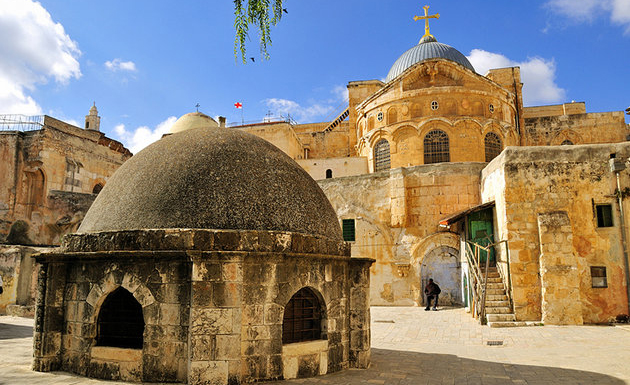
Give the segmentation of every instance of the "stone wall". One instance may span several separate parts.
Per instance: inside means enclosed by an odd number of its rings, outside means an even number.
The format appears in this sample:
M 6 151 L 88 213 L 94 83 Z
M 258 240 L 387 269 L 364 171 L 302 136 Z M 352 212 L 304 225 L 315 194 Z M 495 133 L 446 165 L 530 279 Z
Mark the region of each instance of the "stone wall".
M 437 165 L 427 165 L 405 168 L 358 176 L 321 180 L 319 184 L 331 202 L 340 219 L 355 219 L 356 241 L 352 242 L 352 256 L 371 258 L 377 260 L 371 269 L 371 305 L 414 305 L 423 304 L 420 267 L 425 256 L 442 247 L 459 248 L 458 236 L 438 226 L 439 220 L 458 211 L 466 209 L 479 203 L 480 197 L 479 193 L 480 173 L 485 163 L 445 163 Z
M 286 374 L 305 377 L 351 368 L 368 368 L 370 359 L 369 316 L 369 259 L 350 259 L 348 246 L 340 242 L 293 233 L 256 231 L 174 230 L 127 231 L 71 235 L 66 238 L 62 249 L 38 257 L 44 266 L 38 281 L 39 296 L 36 323 L 34 368 L 41 371 L 66 370 L 86 376 L 129 381 L 230 384 L 280 378 Z M 283 355 L 282 330 L 284 310 L 291 297 L 305 286 L 320 294 L 325 311 L 325 349 L 315 354 Z M 145 324 L 143 349 L 125 349 L 95 346 L 96 324 L 100 307 L 109 293 L 119 287 L 127 289 L 142 306 Z M 304 352 L 297 342 L 293 350 Z
M 85 204 L 76 211 L 77 205 L 69 202 L 78 198 L 67 199 L 53 191 L 61 191 L 82 194 L 91 194 L 97 184 L 104 185 L 109 177 L 132 154 L 121 144 L 106 137 L 98 131 L 87 131 L 46 116 L 43 129 L 28 132 L 8 131 L 0 132 L 0 182 L 0 235 L 0 239 L 5 239 L 16 222 L 20 221 L 26 224 L 28 244 L 47 245 L 58 244 L 62 235 L 75 229 L 84 212 Z
M 570 108 L 564 104 L 559 106 L 564 106 L 562 115 L 558 113 L 556 106 L 531 107 L 534 111 L 526 115 L 523 133 L 523 145 L 530 146 L 539 146 L 560 145 L 565 141 L 569 141 L 574 144 L 616 143 L 626 141 L 630 131 L 626 125 L 623 111 L 595 113 L 577 112 L 575 108 Z M 542 115 L 543 112 L 550 115 Z
M 508 148 L 482 172 L 482 200 L 486 202 L 494 200 L 496 204 L 498 239 L 508 240 L 512 282 L 512 296 L 517 320 L 538 321 L 548 317 L 556 322 L 566 322 L 556 318 L 563 311 L 563 301 L 558 309 L 550 303 L 574 289 L 567 273 L 555 272 L 553 266 L 576 266 L 579 283 L 579 297 L 573 300 L 580 303 L 582 322 L 587 323 L 605 322 L 620 313 L 627 313 L 626 288 L 618 210 L 615 197 L 616 185 L 615 175 L 609 171 L 608 161 L 611 153 L 615 153 L 618 159 L 627 160 L 630 155 L 630 144 L 620 144 L 549 147 L 545 148 L 535 147 Z M 545 235 L 551 228 L 543 227 L 544 235 L 538 227 L 538 214 L 566 211 L 569 225 L 562 226 L 559 234 Z M 613 209 L 613 227 L 598 227 L 596 209 L 598 204 L 609 204 Z M 592 288 L 590 266 L 606 266 L 608 288 Z M 622 190 L 630 186 L 630 178 L 627 169 L 620 174 Z M 558 294 L 547 291 L 544 298 L 543 286 L 547 288 L 554 287 Z M 560 244 L 566 241 L 571 242 L 571 252 Z M 571 322 L 579 323 L 579 316 L 571 315 Z M 541 259 L 541 251 L 551 257 Z M 627 197 L 624 201 L 624 210 L 628 209 Z M 571 255 L 577 257 L 574 264 Z
M 23 316 L 33 316 L 34 310 L 38 265 L 36 265 L 32 257 L 36 253 L 46 252 L 51 249 L 43 248 L 39 248 L 16 245 L 0 245 L 0 275 L 3 281 L 3 292 L 0 296 L 0 314 L 5 314 Z

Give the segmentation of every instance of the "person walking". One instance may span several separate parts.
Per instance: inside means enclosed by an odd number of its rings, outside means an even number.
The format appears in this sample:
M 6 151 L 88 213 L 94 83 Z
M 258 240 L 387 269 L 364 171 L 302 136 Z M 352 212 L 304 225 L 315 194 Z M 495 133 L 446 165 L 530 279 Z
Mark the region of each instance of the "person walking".
M 427 305 L 424 311 L 429 311 L 430 309 L 432 300 L 435 299 L 434 304 L 432 310 L 437 311 L 438 298 L 441 291 L 438 285 L 434 283 L 433 279 L 429 279 L 429 281 L 425 288 L 424 292 L 427 297 Z

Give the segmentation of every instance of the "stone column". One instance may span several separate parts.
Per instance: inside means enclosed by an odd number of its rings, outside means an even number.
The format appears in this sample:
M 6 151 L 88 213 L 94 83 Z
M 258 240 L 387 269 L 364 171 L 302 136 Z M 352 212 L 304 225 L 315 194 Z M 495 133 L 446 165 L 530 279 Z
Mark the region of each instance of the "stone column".
M 241 378 L 241 320 L 242 262 L 241 258 L 221 258 L 220 253 L 200 253 L 192 256 L 192 271 L 189 338 L 189 361 L 188 384 L 217 384 L 239 383 Z
M 579 287 L 580 281 L 577 266 L 577 259 L 572 242 L 572 230 L 569 218 L 566 211 L 558 211 L 556 212 L 542 213 L 538 214 L 538 221 L 540 252 L 539 262 L 542 288 L 542 322 L 546 324 L 563 325 L 583 325 L 581 300 Z
M 350 341 L 349 366 L 353 368 L 359 368 L 364 369 L 369 367 L 371 354 L 370 341 L 370 305 L 369 288 L 370 280 L 369 267 L 375 260 L 364 258 L 352 258 L 349 263 L 349 271 L 350 299 L 349 303 L 350 321 Z
M 64 309 L 63 307 L 66 282 L 66 265 L 62 263 L 46 263 L 42 265 L 38 278 L 36 321 L 36 329 L 34 335 L 34 352 L 33 369 L 37 371 L 54 371 L 61 369 L 61 354 L 62 334 L 64 327 Z
M 403 168 L 399 168 L 390 171 L 390 198 L 391 226 L 395 228 L 407 226 L 407 208 L 406 185 L 405 173 Z

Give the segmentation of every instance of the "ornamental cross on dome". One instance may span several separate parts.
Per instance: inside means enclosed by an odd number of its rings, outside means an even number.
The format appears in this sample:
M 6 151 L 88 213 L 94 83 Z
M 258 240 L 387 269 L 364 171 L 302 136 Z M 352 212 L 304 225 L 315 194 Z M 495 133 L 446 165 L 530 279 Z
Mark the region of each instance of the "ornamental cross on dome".
M 429 7 L 430 6 L 426 5 L 423 7 L 424 11 L 424 16 L 414 16 L 414 21 L 423 20 L 425 20 L 425 33 L 422 38 L 429 37 L 433 38 L 429 31 L 429 19 L 432 18 L 439 19 L 440 16 L 438 12 L 434 15 L 429 15 L 428 12 Z

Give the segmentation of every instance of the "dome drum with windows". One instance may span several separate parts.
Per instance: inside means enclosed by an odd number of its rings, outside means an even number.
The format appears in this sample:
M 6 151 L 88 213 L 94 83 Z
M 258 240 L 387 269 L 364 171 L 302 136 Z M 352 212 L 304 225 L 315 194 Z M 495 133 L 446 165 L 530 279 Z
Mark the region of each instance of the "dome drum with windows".
M 167 136 L 138 153 L 117 170 L 98 195 L 77 233 L 67 236 L 59 250 L 36 257 L 42 266 L 38 289 L 43 300 L 39 303 L 36 342 L 56 354 L 35 351 L 34 366 L 39 371 L 62 370 L 92 377 L 138 382 L 170 382 L 232 384 L 280 378 L 308 377 L 350 368 L 366 368 L 369 364 L 369 269 L 373 259 L 350 258 L 350 246 L 343 240 L 337 215 L 316 182 L 297 164 L 278 148 L 251 134 L 218 125 L 205 114 L 188 114 Z M 260 344 L 260 336 L 267 336 L 268 344 Z M 63 349 L 61 341 L 74 341 Z M 267 365 L 254 365 L 262 359 Z

